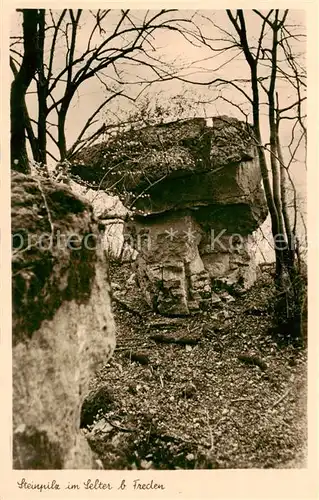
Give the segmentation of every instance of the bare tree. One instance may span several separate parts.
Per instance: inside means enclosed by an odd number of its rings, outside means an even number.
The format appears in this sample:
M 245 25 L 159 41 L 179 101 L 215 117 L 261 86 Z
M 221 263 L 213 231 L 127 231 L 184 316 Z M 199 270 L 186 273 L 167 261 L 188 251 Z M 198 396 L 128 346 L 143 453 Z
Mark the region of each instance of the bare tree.
M 136 98 L 126 92 L 125 79 L 127 75 L 127 68 L 138 65 L 148 69 L 156 78 L 161 78 L 161 64 L 154 55 L 154 35 L 157 30 L 174 30 L 182 33 L 181 25 L 191 21 L 179 18 L 175 9 L 163 9 L 159 11 L 102 10 L 90 11 L 64 9 L 63 11 L 43 10 L 23 10 L 23 30 L 20 42 L 14 39 L 12 43 L 10 60 L 14 78 L 12 85 L 11 113 L 12 117 L 12 157 L 21 163 L 20 157 L 26 157 L 25 151 L 16 138 L 18 131 L 24 142 L 26 132 L 31 148 L 33 159 L 45 165 L 48 153 L 55 161 L 63 161 L 76 152 L 87 138 L 88 131 L 91 130 L 89 138 L 93 139 L 103 131 L 103 125 L 92 131 L 99 113 L 104 109 L 117 97 Z M 68 146 L 66 136 L 66 123 L 71 104 L 82 86 L 92 78 L 98 79 L 106 94 L 103 100 L 87 119 L 73 144 Z M 28 112 L 25 94 L 32 80 L 34 80 L 38 112 L 36 118 Z M 48 148 L 48 138 L 57 147 L 58 155 Z M 86 38 L 81 33 L 81 29 L 90 26 Z M 30 28 L 26 22 L 29 18 L 34 22 Z M 20 120 L 22 107 L 24 111 L 24 120 Z M 24 91 L 20 92 L 22 84 Z
M 32 80 L 35 77 L 38 65 L 38 57 L 40 44 L 41 32 L 40 27 L 43 21 L 43 11 L 37 10 L 26 9 L 22 12 L 23 16 L 23 35 L 21 41 L 23 45 L 23 56 L 21 56 L 20 64 L 17 65 L 14 57 L 11 57 L 10 62 L 14 77 L 11 87 L 11 94 L 10 98 L 11 104 L 11 156 L 12 162 L 16 169 L 22 172 L 28 171 L 28 161 L 26 145 L 26 129 L 28 133 L 31 145 L 34 146 L 34 136 L 30 122 L 26 106 L 25 97 Z M 15 53 L 16 40 L 11 48 Z
M 254 10 L 255 16 L 261 19 L 261 27 L 256 45 L 250 40 L 244 11 L 238 9 L 234 14 L 231 10 L 227 10 L 227 16 L 233 28 L 232 39 L 236 47 L 244 57 L 250 72 L 250 93 L 249 100 L 252 109 L 254 133 L 258 149 L 260 167 L 268 206 L 271 218 L 273 239 L 276 258 L 276 281 L 279 288 L 284 295 L 286 306 L 285 310 L 286 316 L 293 319 L 293 326 L 296 330 L 296 335 L 301 335 L 301 318 L 303 302 L 303 284 L 295 262 L 298 252 L 296 245 L 296 221 L 292 226 L 288 209 L 287 188 L 287 177 L 290 165 L 293 161 L 301 142 L 306 139 L 306 130 L 303 113 L 303 103 L 305 99 L 306 73 L 297 56 L 293 53 L 291 41 L 303 35 L 292 32 L 292 27 L 289 23 L 289 10 L 281 12 L 277 9 L 266 12 Z M 280 122 L 286 118 L 294 122 L 292 130 L 294 134 L 298 125 L 300 131 L 295 146 L 287 165 L 282 152 L 280 136 Z M 279 80 L 283 80 L 288 83 L 295 96 L 293 102 L 284 108 L 280 108 L 279 93 L 277 89 Z M 263 142 L 260 122 L 261 94 L 266 96 L 266 102 L 268 118 L 269 141 Z M 269 152 L 270 170 L 267 163 L 266 151 Z M 297 208 L 296 203 L 294 208 L 296 219 Z M 293 111 L 292 115 L 287 115 L 287 111 Z M 285 276 L 289 278 L 289 283 L 285 282 Z M 272 185 L 269 174 L 269 170 L 272 177 Z M 234 81 L 228 83 L 234 85 Z M 280 301 L 281 307 L 284 301 Z

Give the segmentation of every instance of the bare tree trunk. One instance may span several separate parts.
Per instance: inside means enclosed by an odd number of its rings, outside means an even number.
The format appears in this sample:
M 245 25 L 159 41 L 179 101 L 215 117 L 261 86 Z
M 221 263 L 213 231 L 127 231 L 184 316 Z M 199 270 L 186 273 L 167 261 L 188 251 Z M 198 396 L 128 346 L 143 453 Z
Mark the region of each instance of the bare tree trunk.
M 294 266 L 295 246 L 294 235 L 292 231 L 288 212 L 287 195 L 286 187 L 287 185 L 287 174 L 282 153 L 280 143 L 279 133 L 277 131 L 277 151 L 278 157 L 280 164 L 280 177 L 281 183 L 280 187 L 281 193 L 281 202 L 283 218 L 288 242 L 288 246 L 289 266 Z
M 287 245 L 286 236 L 284 228 L 281 199 L 281 192 L 280 188 L 281 184 L 280 172 L 277 161 L 277 133 L 275 109 L 275 91 L 277 71 L 277 55 L 278 33 L 279 26 L 278 19 L 279 10 L 276 10 L 275 19 L 272 25 L 272 31 L 273 35 L 271 55 L 271 73 L 268 94 L 269 125 L 270 135 L 270 159 L 273 181 L 273 196 L 278 216 L 278 232 L 275 240 L 276 262 L 276 280 L 278 285 L 281 287 L 285 265 L 285 254 L 287 251 Z
M 11 165 L 14 169 L 24 173 L 29 173 L 29 166 L 26 145 L 26 129 L 27 117 L 25 111 L 25 98 L 26 92 L 36 72 L 37 65 L 36 48 L 35 42 L 37 38 L 38 28 L 38 9 L 23 9 L 23 29 L 24 53 L 22 63 L 12 83 L 11 88 L 10 102 L 11 110 Z
M 59 114 L 58 119 L 58 145 L 60 157 L 61 162 L 65 160 L 67 156 L 67 148 L 65 132 L 65 127 L 67 108 L 66 110 L 62 104 Z
M 38 154 L 38 142 L 36 137 L 35 136 L 31 123 L 26 104 L 25 99 L 24 100 L 24 114 L 25 124 L 27 135 L 30 145 L 33 157 L 37 162 Z M 18 71 L 14 62 L 12 58 L 10 56 L 10 65 L 13 72 L 15 78 L 17 77 Z
M 280 225 L 278 211 L 273 195 L 270 182 L 266 160 L 261 137 L 259 113 L 259 97 L 257 71 L 255 67 L 251 71 L 251 76 L 253 99 L 253 111 L 254 131 L 258 145 L 258 150 L 259 160 L 263 184 L 265 192 L 268 207 L 271 219 L 272 233 L 274 241 L 276 261 L 276 267 L 280 265 L 281 257 L 276 245 L 277 237 L 280 231 Z
M 46 129 L 47 107 L 47 82 L 44 71 L 44 51 L 45 29 L 45 10 L 41 9 L 39 12 L 39 32 L 37 42 L 37 56 L 38 78 L 37 86 L 38 100 L 38 161 L 45 166 L 47 160 L 46 155 Z

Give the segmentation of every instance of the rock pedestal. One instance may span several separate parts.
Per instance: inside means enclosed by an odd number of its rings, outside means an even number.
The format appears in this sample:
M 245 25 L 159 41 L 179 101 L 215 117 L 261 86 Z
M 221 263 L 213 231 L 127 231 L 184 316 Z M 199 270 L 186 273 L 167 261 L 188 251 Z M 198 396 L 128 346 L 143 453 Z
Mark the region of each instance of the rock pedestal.
M 208 237 L 207 233 L 200 245 L 199 250 L 204 266 L 211 279 L 217 286 L 241 289 L 243 291 L 249 289 L 254 283 L 257 277 L 257 267 L 255 257 L 255 250 L 256 252 L 254 237 L 251 235 L 243 236 L 238 234 L 224 235 L 219 237 L 217 241 L 215 240 L 216 236 L 215 230 Z M 206 244 L 209 238 L 210 243 Z
M 80 414 L 82 402 L 87 392 L 88 382 L 101 362 L 105 362 L 112 355 L 115 345 L 115 328 L 111 308 L 106 260 L 97 243 L 97 227 L 93 220 L 91 210 L 85 201 L 74 196 L 67 188 L 38 177 L 33 178 L 20 174 L 12 174 L 12 218 L 13 248 L 12 274 L 13 296 L 13 468 L 18 469 L 89 469 L 94 468 L 94 457 L 85 439 L 80 432 Z
M 219 303 L 213 288 L 245 290 L 251 287 L 256 279 L 256 265 L 254 256 L 253 237 L 249 235 L 245 236 L 224 234 L 221 236 L 213 230 L 206 233 L 192 215 L 182 215 L 175 212 L 174 216 L 170 215 L 154 218 L 143 223 L 134 222 L 134 228 L 127 227 L 131 234 L 135 233 L 138 256 L 136 261 L 138 282 L 148 304 L 155 310 L 164 315 L 184 315 L 215 305 Z
M 198 251 L 198 245 L 202 237 L 202 231 L 199 225 L 191 215 L 174 214 L 173 216 L 157 218 L 151 221 L 146 221 L 146 224 L 136 223 L 134 228 L 137 233 L 137 248 L 138 252 L 137 263 L 139 285 L 149 305 L 162 314 L 177 315 L 189 314 L 190 309 L 198 309 L 200 305 L 209 300 L 211 289 L 209 276 L 205 269 Z

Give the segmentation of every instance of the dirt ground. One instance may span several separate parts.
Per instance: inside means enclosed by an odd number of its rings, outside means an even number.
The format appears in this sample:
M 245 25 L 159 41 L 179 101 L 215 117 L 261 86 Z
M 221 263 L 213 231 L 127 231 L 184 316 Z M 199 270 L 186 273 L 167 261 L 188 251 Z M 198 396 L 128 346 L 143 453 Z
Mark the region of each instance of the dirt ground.
M 110 272 L 114 296 L 113 307 L 117 328 L 117 347 L 113 358 L 101 368 L 91 385 L 91 392 L 82 409 L 82 428 L 91 446 L 98 456 L 101 468 L 112 469 L 286 468 L 306 467 L 306 455 L 307 421 L 306 417 L 307 367 L 306 350 L 275 339 L 271 333 L 272 317 L 270 305 L 273 292 L 272 270 L 265 267 L 254 287 L 234 301 L 224 302 L 222 306 L 185 318 L 165 318 L 152 312 L 143 302 L 135 281 L 131 264 L 111 266 Z

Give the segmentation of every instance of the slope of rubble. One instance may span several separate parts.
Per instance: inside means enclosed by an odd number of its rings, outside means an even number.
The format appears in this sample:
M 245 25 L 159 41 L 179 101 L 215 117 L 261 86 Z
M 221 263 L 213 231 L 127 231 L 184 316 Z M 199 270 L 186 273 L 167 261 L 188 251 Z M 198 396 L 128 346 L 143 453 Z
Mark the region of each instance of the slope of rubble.
M 142 303 L 131 265 L 112 265 L 110 272 L 113 290 L 113 306 L 117 327 L 117 347 L 114 355 L 91 382 L 91 392 L 82 409 L 82 430 L 105 469 L 160 469 L 267 468 L 306 467 L 306 397 L 307 389 L 306 350 L 273 337 L 271 305 L 274 291 L 272 268 L 264 268 L 255 286 L 245 294 L 234 299 L 228 292 L 223 292 L 215 308 L 185 318 L 166 318 L 155 313 Z

